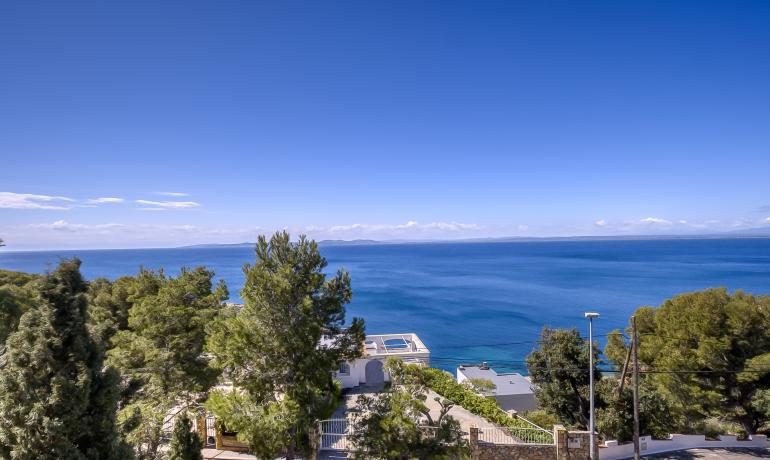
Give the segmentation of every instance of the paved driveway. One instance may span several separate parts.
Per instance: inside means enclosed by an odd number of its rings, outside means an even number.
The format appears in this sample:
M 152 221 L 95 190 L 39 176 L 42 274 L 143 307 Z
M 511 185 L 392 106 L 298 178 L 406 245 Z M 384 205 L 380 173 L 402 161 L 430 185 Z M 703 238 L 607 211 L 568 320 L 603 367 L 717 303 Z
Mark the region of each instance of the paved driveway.
M 697 449 L 645 456 L 646 459 L 667 460 L 694 460 L 699 459 L 718 460 L 742 460 L 762 458 L 770 458 L 770 449 L 729 448 L 731 449 Z

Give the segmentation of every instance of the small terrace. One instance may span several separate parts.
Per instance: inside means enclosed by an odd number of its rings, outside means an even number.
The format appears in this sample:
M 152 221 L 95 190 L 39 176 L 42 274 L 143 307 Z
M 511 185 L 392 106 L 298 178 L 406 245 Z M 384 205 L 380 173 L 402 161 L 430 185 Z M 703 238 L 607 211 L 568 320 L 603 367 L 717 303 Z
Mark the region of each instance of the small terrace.
M 415 333 L 407 333 L 405 334 L 367 335 L 364 344 L 364 352 L 367 357 L 375 357 L 395 355 L 416 354 L 428 354 L 429 350 Z

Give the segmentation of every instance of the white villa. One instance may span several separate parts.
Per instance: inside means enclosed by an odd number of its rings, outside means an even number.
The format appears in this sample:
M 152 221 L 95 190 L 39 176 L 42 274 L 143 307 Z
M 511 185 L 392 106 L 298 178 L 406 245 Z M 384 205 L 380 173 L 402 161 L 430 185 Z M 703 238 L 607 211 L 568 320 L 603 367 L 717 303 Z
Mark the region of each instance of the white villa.
M 488 393 L 482 394 L 486 397 L 495 399 L 497 403 L 502 409 L 507 411 L 514 410 L 518 412 L 537 409 L 538 405 L 531 382 L 528 378 L 516 373 L 498 373 L 485 364 L 479 365 L 465 365 L 457 367 L 457 382 L 462 383 L 467 380 L 476 378 L 490 380 L 496 387 Z
M 343 388 L 351 388 L 363 385 L 380 385 L 386 381 L 389 381 L 389 377 L 383 369 L 385 359 L 389 357 L 399 357 L 405 362 L 429 366 L 430 351 L 416 334 L 412 333 L 403 334 L 368 335 L 363 344 L 364 356 L 352 362 L 343 363 L 338 371 L 334 373 L 334 377 L 340 382 Z

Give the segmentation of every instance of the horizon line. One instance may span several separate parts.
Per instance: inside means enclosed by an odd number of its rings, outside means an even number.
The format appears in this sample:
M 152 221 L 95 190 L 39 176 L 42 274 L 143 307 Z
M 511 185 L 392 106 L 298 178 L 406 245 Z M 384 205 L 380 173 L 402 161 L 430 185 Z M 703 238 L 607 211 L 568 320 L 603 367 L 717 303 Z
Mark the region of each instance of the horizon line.
M 456 239 L 385 239 L 381 240 L 361 238 L 355 239 L 330 239 L 314 240 L 317 244 L 329 246 L 384 245 L 450 244 L 516 243 L 539 242 L 572 241 L 626 241 L 659 240 L 748 239 L 770 239 L 770 230 L 765 234 L 753 234 L 726 232 L 699 234 L 667 234 L 653 235 L 645 234 L 623 235 L 584 235 L 562 236 L 517 236 L 495 237 L 480 237 Z M 238 243 L 203 243 L 179 246 L 151 246 L 120 248 L 113 247 L 89 248 L 16 249 L 0 249 L 0 253 L 49 252 L 60 251 L 120 251 L 143 250 L 188 249 L 199 249 L 256 245 L 256 241 L 252 242 L 247 241 Z

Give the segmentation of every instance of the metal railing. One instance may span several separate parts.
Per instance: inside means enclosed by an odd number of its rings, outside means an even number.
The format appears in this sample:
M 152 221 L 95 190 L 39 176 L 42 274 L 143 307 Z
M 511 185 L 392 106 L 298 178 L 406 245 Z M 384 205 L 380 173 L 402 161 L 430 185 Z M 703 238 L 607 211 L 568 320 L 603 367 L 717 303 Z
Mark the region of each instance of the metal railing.
M 319 431 L 320 437 L 319 450 L 351 450 L 353 447 L 348 435 L 349 424 L 347 419 L 339 418 L 341 419 L 331 419 L 319 421 Z
M 479 442 L 494 444 L 533 444 L 550 445 L 554 444 L 554 438 L 552 432 L 539 428 L 508 428 L 486 427 L 484 428 L 479 428 Z
M 216 420 L 214 416 L 207 416 L 205 419 L 206 443 L 206 445 L 215 445 L 216 435 Z

